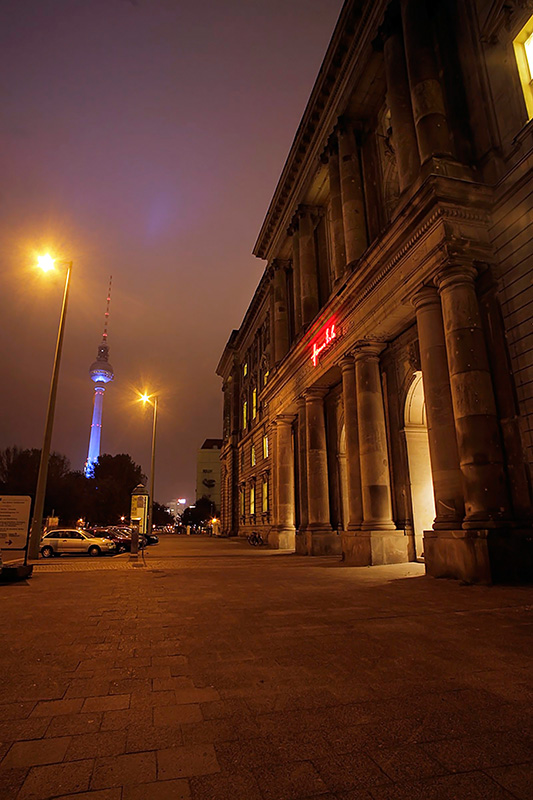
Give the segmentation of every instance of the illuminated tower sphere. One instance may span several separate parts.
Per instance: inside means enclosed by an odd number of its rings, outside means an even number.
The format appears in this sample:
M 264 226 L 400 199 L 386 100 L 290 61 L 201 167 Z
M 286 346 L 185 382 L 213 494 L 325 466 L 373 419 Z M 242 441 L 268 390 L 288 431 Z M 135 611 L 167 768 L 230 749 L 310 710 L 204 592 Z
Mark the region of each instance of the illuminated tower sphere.
M 100 454 L 100 445 L 102 424 L 103 401 L 106 384 L 114 380 L 114 374 L 113 369 L 108 360 L 109 354 L 109 348 L 107 344 L 107 332 L 111 287 L 111 277 L 110 280 L 102 341 L 99 346 L 96 360 L 91 366 L 89 370 L 90 377 L 95 384 L 94 404 L 88 452 L 84 470 L 86 477 L 92 477 L 94 466 Z

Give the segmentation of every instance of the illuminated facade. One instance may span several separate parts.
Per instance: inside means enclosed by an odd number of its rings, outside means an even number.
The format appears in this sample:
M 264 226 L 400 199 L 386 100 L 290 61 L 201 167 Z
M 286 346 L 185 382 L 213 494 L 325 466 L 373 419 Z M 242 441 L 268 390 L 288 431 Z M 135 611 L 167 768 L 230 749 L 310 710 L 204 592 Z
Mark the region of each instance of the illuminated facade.
M 220 480 L 221 473 L 220 454 L 222 444 L 222 440 L 218 439 L 206 439 L 197 454 L 196 501 L 201 498 L 205 498 L 210 501 L 213 505 L 212 511 L 215 516 L 220 512 L 221 497 Z
M 424 560 L 428 574 L 485 582 L 528 577 L 533 573 L 531 469 L 533 464 L 533 229 L 531 218 L 533 139 L 533 19 L 527 3 L 486 0 L 346 0 L 253 252 L 268 264 L 240 328 L 231 334 L 216 372 L 223 378 L 222 530 L 227 536 L 262 531 L 271 547 L 290 548 L 307 555 L 340 554 L 347 565 L 369 565 Z
M 103 407 L 103 402 L 106 384 L 114 380 L 113 369 L 108 360 L 109 354 L 109 347 L 107 343 L 107 333 L 111 287 L 111 279 L 110 279 L 105 316 L 105 321 L 102 341 L 98 348 L 96 361 L 91 365 L 89 372 L 91 379 L 95 384 L 93 411 L 87 459 L 83 470 L 87 478 L 92 476 L 95 463 L 100 455 Z

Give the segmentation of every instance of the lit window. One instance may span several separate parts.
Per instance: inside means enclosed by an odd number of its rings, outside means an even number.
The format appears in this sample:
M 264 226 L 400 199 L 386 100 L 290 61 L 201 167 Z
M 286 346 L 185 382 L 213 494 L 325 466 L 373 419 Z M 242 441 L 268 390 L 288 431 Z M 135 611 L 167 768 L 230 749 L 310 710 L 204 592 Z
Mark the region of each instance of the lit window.
M 269 374 L 269 370 L 267 370 L 264 374 L 263 381 L 264 385 L 266 385 L 268 380 Z
M 254 466 L 256 465 L 256 458 L 255 445 L 252 444 L 251 449 L 251 465 Z
M 533 17 L 531 17 L 515 39 L 513 43 L 519 74 L 528 115 L 528 119 L 533 119 Z
M 243 401 L 243 429 L 246 429 L 247 425 L 247 401 Z
M 246 361 L 243 367 L 243 377 L 246 377 L 248 373 L 248 364 Z
M 268 436 L 264 434 L 263 439 L 263 458 L 268 458 L 269 452 L 269 447 Z
M 268 480 L 264 478 L 262 486 L 262 508 L 263 512 L 268 512 Z
M 255 487 L 253 484 L 250 488 L 250 516 L 254 516 L 255 514 Z
M 253 419 L 255 419 L 257 414 L 257 388 L 254 387 L 252 393 L 252 415 Z

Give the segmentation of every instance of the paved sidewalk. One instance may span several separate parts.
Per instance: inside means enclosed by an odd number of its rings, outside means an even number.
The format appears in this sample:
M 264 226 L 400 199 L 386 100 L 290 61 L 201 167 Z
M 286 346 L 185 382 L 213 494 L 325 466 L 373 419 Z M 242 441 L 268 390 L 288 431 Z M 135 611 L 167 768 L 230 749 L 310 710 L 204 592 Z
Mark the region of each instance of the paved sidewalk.
M 171 536 L 147 553 L 147 567 L 132 568 L 127 558 L 100 560 L 64 558 L 40 565 L 29 583 L 0 587 L 0 800 L 189 800 L 498 800 L 531 798 L 533 749 L 531 651 L 533 591 L 518 587 L 475 587 L 426 578 L 419 564 L 382 568 L 345 568 L 335 559 L 311 559 L 249 547 L 241 542 Z

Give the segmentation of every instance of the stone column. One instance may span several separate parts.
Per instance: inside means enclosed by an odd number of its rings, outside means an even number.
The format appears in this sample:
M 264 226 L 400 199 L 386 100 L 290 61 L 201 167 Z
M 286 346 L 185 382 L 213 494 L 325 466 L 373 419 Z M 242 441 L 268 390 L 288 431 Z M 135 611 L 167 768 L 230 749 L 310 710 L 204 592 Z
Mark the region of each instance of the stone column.
M 309 518 L 308 515 L 308 495 L 307 472 L 307 447 L 306 438 L 307 434 L 306 411 L 306 402 L 304 397 L 300 397 L 297 402 L 298 410 L 298 462 L 299 484 L 298 500 L 299 506 L 299 527 L 296 538 L 296 552 L 303 555 L 307 555 L 307 530 Z
M 348 264 L 358 260 L 367 247 L 366 213 L 365 208 L 362 177 L 358 150 L 353 129 L 348 121 L 341 121 L 338 132 L 339 154 L 339 164 L 342 202 L 343 222 L 345 241 L 346 260 Z
M 330 202 L 330 228 L 331 234 L 333 271 L 335 281 L 341 281 L 346 268 L 346 253 L 344 232 L 343 213 L 339 164 L 338 145 L 336 137 L 330 144 L 327 158 L 328 164 Z
M 301 308 L 300 283 L 300 259 L 299 236 L 299 227 L 297 217 L 295 217 L 289 228 L 288 233 L 292 240 L 292 256 L 293 278 L 293 297 L 291 298 L 294 324 L 294 336 L 296 337 L 301 329 L 302 325 Z
M 429 448 L 432 471 L 436 516 L 433 526 L 434 530 L 443 529 L 456 529 L 461 527 L 464 514 L 464 500 L 449 379 L 447 355 L 440 300 L 436 289 L 432 287 L 423 287 L 413 299 L 416 313 L 428 430 Z
M 442 88 L 439 79 L 433 40 L 433 34 L 428 14 L 428 0 L 401 0 L 406 59 L 411 93 L 411 100 L 420 156 L 422 164 L 433 155 L 451 155 L 450 135 L 445 110 Z
M 303 326 L 308 325 L 316 315 L 319 309 L 318 273 L 314 233 L 314 221 L 312 211 L 309 207 L 299 206 L 299 256 L 300 278 L 301 318 Z
M 420 170 L 420 161 L 415 126 L 412 109 L 407 69 L 400 18 L 398 14 L 388 18 L 385 25 L 381 30 L 383 45 L 387 90 L 387 101 L 391 112 L 392 124 L 392 137 L 398 170 L 400 190 L 402 191 L 414 182 Z
M 382 343 L 360 342 L 355 353 L 355 371 L 363 517 L 360 531 L 354 531 L 350 546 L 344 553 L 344 563 L 351 565 L 373 565 L 405 562 L 409 560 L 409 537 L 402 531 L 397 531 L 393 522 L 385 415 L 380 375 L 379 357 L 384 347 Z
M 287 276 L 286 269 L 287 263 L 276 258 L 272 263 L 273 272 L 274 322 L 274 354 L 275 364 L 279 363 L 289 350 L 289 327 L 287 301 Z
M 275 488 L 277 497 L 276 507 L 277 511 L 276 524 L 269 536 L 269 544 L 280 549 L 294 549 L 295 528 L 294 523 L 294 474 L 292 424 L 294 420 L 294 415 L 277 415 L 276 420 L 276 457 L 274 463 L 276 474 Z
M 332 531 L 330 519 L 328 467 L 324 398 L 328 388 L 315 387 L 306 390 L 304 395 L 306 406 L 306 444 L 307 466 L 308 522 L 306 533 L 307 545 L 307 554 L 312 555 L 322 555 L 340 552 L 340 538 L 337 533 Z
M 379 356 L 384 348 L 384 344 L 367 342 L 360 345 L 355 353 L 356 375 L 356 387 L 363 513 L 361 528 L 365 530 L 394 530 L 395 526 L 392 520 L 392 510 L 386 429 L 379 363 Z
M 346 356 L 340 362 L 342 377 L 345 432 L 346 446 L 346 456 L 348 495 L 348 505 L 349 517 L 347 529 L 352 531 L 361 529 L 362 515 L 361 478 L 359 452 L 359 441 L 355 376 L 355 365 L 353 357 Z
M 450 266 L 437 275 L 437 284 L 441 297 L 451 389 L 460 464 L 463 480 L 466 515 L 462 526 L 466 529 L 483 529 L 496 527 L 509 516 L 509 504 L 500 434 L 493 388 L 475 288 L 476 271 L 472 266 Z

